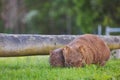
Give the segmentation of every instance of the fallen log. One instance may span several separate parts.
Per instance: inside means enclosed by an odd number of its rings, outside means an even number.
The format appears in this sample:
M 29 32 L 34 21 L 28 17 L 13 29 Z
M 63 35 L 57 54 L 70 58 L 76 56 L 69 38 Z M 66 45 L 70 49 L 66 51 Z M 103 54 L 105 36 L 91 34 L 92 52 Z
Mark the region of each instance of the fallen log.
M 0 34 L 0 57 L 7 57 L 22 56 L 38 55 L 48 55 L 50 50 L 52 50 L 56 48 L 62 47 L 67 44 L 76 37 L 80 35 L 44 35 L 28 34 Z M 98 36 L 106 42 L 110 49 L 120 49 L 120 36 Z

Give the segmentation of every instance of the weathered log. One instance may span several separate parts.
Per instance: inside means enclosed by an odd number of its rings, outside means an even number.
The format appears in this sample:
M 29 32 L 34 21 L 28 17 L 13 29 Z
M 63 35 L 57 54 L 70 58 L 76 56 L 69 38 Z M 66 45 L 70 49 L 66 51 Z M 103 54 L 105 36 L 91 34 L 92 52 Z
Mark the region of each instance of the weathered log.
M 76 37 L 80 35 L 44 35 L 28 34 L 0 34 L 0 57 L 7 57 L 22 56 L 38 55 L 48 55 L 50 50 L 52 50 L 56 48 L 62 47 L 67 44 Z M 98 36 L 106 42 L 110 49 L 120 49 L 120 36 Z

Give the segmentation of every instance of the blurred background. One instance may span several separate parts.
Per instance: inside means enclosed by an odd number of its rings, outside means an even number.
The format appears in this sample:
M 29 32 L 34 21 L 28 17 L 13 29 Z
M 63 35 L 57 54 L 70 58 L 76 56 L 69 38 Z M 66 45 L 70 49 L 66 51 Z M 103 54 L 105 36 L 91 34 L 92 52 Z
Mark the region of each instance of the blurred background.
M 28 33 L 31 34 L 82 34 L 87 33 L 98 34 L 100 30 L 100 34 L 105 34 L 105 30 L 107 26 L 113 27 L 120 27 L 120 0 L 0 0 L 0 33 L 15 33 L 19 34 L 24 33 L 24 34 Z M 99 27 L 99 31 L 98 29 Z

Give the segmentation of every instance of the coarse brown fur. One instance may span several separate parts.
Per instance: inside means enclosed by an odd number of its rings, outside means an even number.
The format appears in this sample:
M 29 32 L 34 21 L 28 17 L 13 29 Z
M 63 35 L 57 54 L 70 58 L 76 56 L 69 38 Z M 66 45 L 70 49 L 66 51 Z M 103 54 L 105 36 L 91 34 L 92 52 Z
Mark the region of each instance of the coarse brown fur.
M 65 63 L 62 51 L 64 49 L 60 48 L 57 48 L 59 49 L 56 49 L 50 52 L 50 65 L 54 67 L 54 66 L 59 67 L 63 67 L 64 65 L 64 61 Z
M 110 56 L 110 51 L 108 47 L 104 42 L 103 40 L 102 40 L 98 37 L 96 35 L 86 34 L 87 35 L 83 35 L 75 39 L 63 48 L 55 50 L 50 54 L 50 62 L 52 66 L 59 66 L 74 67 L 81 67 L 85 65 L 86 64 L 97 64 L 103 66 L 109 58 Z

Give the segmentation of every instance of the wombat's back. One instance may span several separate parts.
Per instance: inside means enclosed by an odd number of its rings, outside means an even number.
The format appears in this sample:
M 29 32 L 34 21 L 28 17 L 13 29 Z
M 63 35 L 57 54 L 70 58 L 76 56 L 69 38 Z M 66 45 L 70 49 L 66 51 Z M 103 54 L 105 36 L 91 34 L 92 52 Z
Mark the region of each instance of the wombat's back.
M 86 34 L 85 36 L 84 34 L 83 38 L 87 40 L 88 41 L 86 41 L 90 48 L 91 48 L 93 56 L 93 63 L 97 64 L 104 65 L 107 60 L 108 60 L 110 56 L 110 52 L 109 48 L 104 41 L 97 36 L 96 35 Z M 82 38 L 82 37 L 81 37 L 81 38 Z
M 67 45 L 69 46 L 73 48 L 74 48 L 74 51 L 75 49 L 76 51 L 77 49 L 79 54 L 83 54 L 82 55 L 84 58 L 86 64 L 91 64 L 92 63 L 102 65 L 104 65 L 107 60 L 109 59 L 110 55 L 110 51 L 108 47 L 104 41 L 95 35 L 88 34 L 84 34 L 86 35 L 83 35 L 75 39 L 70 43 Z M 83 46 L 84 50 L 83 48 L 83 51 L 82 51 L 78 50 L 78 49 L 79 49 L 80 46 Z
M 89 38 L 91 46 L 96 53 L 93 55 L 93 60 L 94 58 L 93 63 L 97 64 L 104 65 L 107 60 L 109 59 L 110 55 L 110 50 L 106 43 L 101 39 L 95 35 L 85 35 L 87 39 L 88 38 Z

